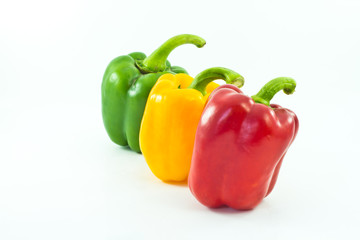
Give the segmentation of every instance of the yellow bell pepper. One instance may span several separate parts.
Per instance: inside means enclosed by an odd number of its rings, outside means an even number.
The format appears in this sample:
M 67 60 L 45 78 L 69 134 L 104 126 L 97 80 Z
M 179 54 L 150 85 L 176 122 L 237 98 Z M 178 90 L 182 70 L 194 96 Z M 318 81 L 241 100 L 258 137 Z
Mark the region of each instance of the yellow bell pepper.
M 194 79 L 188 75 L 184 74 L 166 74 L 161 76 L 150 92 L 145 109 L 140 130 L 140 147 L 148 165 L 156 177 L 166 182 L 170 182 L 174 181 L 179 182 L 186 181 L 189 173 L 195 137 L 197 126 L 207 99 L 210 93 L 220 85 L 211 81 L 218 79 L 222 79 L 229 83 L 242 87 L 244 81 L 242 76 L 232 70 L 217 67 L 208 69 L 197 75 Z

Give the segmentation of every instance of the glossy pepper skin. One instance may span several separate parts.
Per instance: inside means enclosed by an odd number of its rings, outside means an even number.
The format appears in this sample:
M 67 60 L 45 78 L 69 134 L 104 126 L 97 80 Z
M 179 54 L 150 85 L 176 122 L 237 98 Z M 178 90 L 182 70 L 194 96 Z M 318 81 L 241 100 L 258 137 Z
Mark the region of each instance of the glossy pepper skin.
M 193 44 L 199 47 L 205 46 L 205 40 L 195 35 L 183 34 L 174 37 L 168 40 L 148 57 L 144 53 L 136 52 L 126 55 L 118 57 L 111 61 L 104 74 L 101 90 L 102 94 L 102 115 L 105 128 L 111 140 L 115 143 L 122 146 L 128 146 L 133 150 L 137 152 L 141 152 L 139 145 L 139 131 L 145 105 L 150 91 L 160 76 L 167 73 L 187 73 L 183 68 L 175 66 L 171 66 L 167 59 L 170 52 L 180 45 L 187 44 Z
M 235 83 L 239 86 L 243 86 L 243 80 L 242 76 L 228 69 L 222 68 L 210 68 L 197 75 L 194 80 L 189 75 L 183 74 L 168 74 L 161 76 L 150 93 L 145 110 L 140 131 L 140 143 L 143 154 L 149 167 L 156 177 L 166 182 L 182 182 L 186 180 L 188 176 L 197 125 L 209 94 L 219 85 L 210 81 L 217 79 L 223 79 L 229 83 Z
M 229 85 L 224 85 L 216 89 L 210 96 L 202 115 L 197 129 L 193 155 L 189 177 L 189 187 L 194 196 L 205 206 L 213 208 L 225 206 L 240 210 L 249 210 L 257 206 L 272 190 L 275 184 L 284 155 L 297 134 L 299 124 L 296 115 L 290 110 L 274 104 L 268 105 L 275 93 L 283 89 L 285 93 L 290 94 L 294 91 L 296 84 L 292 78 L 278 78 L 271 81 L 256 95 L 251 98 L 245 95 L 236 87 Z

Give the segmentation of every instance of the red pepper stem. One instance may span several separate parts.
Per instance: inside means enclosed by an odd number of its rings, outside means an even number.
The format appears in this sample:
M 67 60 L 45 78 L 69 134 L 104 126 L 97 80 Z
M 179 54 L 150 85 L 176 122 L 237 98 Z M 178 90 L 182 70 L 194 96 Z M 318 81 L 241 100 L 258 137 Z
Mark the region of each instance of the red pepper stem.
M 170 53 L 176 48 L 181 45 L 188 44 L 193 44 L 199 48 L 203 47 L 206 43 L 206 41 L 200 37 L 195 35 L 187 34 L 182 34 L 171 38 L 164 43 L 149 56 L 142 61 L 137 63 L 138 67 L 144 72 L 160 72 L 165 71 L 167 67 L 166 65 L 166 61 Z
M 191 89 L 195 89 L 202 93 L 204 95 L 206 95 L 206 87 L 208 84 L 214 80 L 220 79 L 224 80 L 227 84 L 232 84 L 240 88 L 243 86 L 244 82 L 244 78 L 239 74 L 229 69 L 220 67 L 215 67 L 204 70 L 196 76 L 191 84 L 188 88 Z
M 294 79 L 287 77 L 280 77 L 272 80 L 267 83 L 256 95 L 252 96 L 252 99 L 257 103 L 261 103 L 266 105 L 269 106 L 270 104 L 271 99 L 273 98 L 275 94 L 281 90 L 283 90 L 285 94 L 289 95 L 293 93 L 294 92 L 296 87 L 296 83 Z

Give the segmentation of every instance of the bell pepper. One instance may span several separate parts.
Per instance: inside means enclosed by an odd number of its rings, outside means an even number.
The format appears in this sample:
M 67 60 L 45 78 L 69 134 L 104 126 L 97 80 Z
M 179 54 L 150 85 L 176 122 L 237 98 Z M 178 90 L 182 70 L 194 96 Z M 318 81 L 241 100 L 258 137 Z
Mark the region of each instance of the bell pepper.
M 195 138 L 194 149 L 188 183 L 191 191 L 198 201 L 204 205 L 213 208 L 225 206 L 240 210 L 249 210 L 257 206 L 273 189 L 279 172 L 282 160 L 290 145 L 297 134 L 299 123 L 296 115 L 290 110 L 269 102 L 278 91 L 282 90 L 287 94 L 293 94 L 297 83 L 292 79 L 283 77 L 270 81 L 260 90 L 258 94 L 251 97 L 246 96 L 237 88 L 231 85 L 224 85 L 219 87 L 210 95 L 199 122 Z
M 148 96 L 150 91 L 160 76 L 167 73 L 186 73 L 185 69 L 175 66 L 171 66 L 167 59 L 168 55 L 177 47 L 184 44 L 193 44 L 200 48 L 205 45 L 205 40 L 195 35 L 183 34 L 174 37 L 168 40 L 150 55 L 147 58 L 144 53 L 138 52 L 131 53 L 127 55 L 120 56 L 111 61 L 104 74 L 101 90 L 102 94 L 102 115 L 105 128 L 111 140 L 115 143 L 122 146 L 128 146 L 133 150 L 137 152 L 141 151 L 139 145 L 139 132 L 141 121 Z
M 211 81 L 218 79 L 222 79 L 229 83 L 235 84 L 240 88 L 243 84 L 243 77 L 237 73 L 231 70 L 223 68 L 210 68 L 197 75 L 194 79 L 186 74 L 166 74 L 161 76 L 151 91 L 147 102 L 140 130 L 140 145 L 145 159 L 149 167 L 155 176 L 166 182 L 182 182 L 186 180 L 188 176 L 193 149 L 195 134 L 200 117 L 208 96 L 219 85 Z

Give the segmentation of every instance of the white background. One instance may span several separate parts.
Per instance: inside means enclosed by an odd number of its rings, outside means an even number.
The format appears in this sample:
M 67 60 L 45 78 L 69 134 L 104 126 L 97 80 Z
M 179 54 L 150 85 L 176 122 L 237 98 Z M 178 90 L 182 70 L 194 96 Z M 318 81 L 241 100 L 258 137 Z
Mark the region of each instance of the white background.
M 155 1 L 2 1 L 0 3 L 0 239 L 225 239 L 359 239 L 360 206 L 359 148 L 360 28 L 360 0 L 317 1 L 294 1 Z M 102 123 L 100 89 L 103 73 L 108 63 L 115 57 L 135 51 L 142 51 L 148 54 L 169 38 L 180 33 L 196 34 L 207 40 L 207 44 L 202 50 L 190 45 L 178 47 L 168 58 L 173 64 L 183 66 L 192 76 L 209 67 L 220 66 L 231 68 L 242 74 L 246 81 L 243 90 L 250 95 L 256 93 L 268 80 L 280 76 L 294 77 L 299 85 L 291 97 L 280 92 L 272 101 L 295 111 L 300 121 L 300 130 L 284 161 L 277 184 L 272 194 L 253 211 L 239 212 L 226 208 L 211 210 L 198 203 L 186 186 L 165 184 L 153 176 L 141 155 L 115 145 L 108 139 Z

